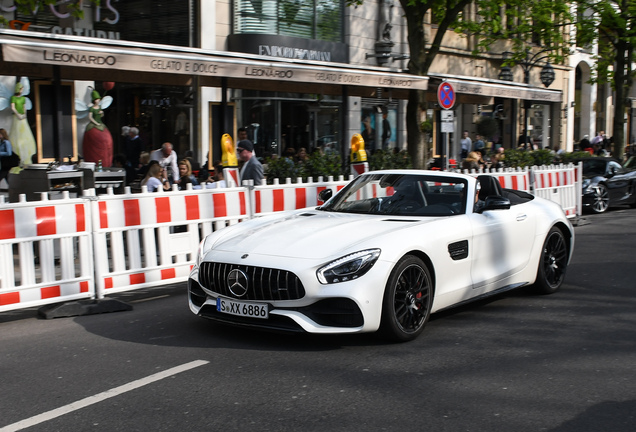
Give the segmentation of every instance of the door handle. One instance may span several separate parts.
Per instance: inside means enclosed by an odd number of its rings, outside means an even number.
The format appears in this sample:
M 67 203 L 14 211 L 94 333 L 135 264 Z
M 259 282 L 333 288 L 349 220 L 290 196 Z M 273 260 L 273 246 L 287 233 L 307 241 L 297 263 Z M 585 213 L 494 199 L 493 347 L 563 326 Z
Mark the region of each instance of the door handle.
M 519 214 L 521 215 L 517 215 L 516 220 L 520 222 L 525 220 L 526 218 L 527 220 L 527 215 L 525 214 Z

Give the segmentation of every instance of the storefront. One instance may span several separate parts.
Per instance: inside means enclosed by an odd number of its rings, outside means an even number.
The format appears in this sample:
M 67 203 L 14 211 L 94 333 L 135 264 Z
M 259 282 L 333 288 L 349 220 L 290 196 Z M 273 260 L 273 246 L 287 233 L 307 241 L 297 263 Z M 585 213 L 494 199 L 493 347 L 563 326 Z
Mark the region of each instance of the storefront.
M 370 70 L 337 63 L 316 62 L 311 60 L 263 61 L 259 56 L 226 52 L 213 52 L 201 49 L 82 37 L 7 30 L 0 31 L 3 65 L 2 75 L 16 77 L 27 76 L 33 81 L 46 81 L 55 87 L 68 86 L 72 100 L 86 96 L 86 83 L 92 84 L 99 91 L 103 90 L 103 83 L 114 83 L 113 105 L 120 123 L 108 121 L 108 112 L 106 122 L 116 138 L 119 127 L 133 123 L 140 126 L 142 138 L 148 148 L 158 148 L 163 141 L 172 141 L 178 150 L 193 149 L 200 161 L 221 159 L 218 141 L 223 133 L 235 134 L 238 127 L 249 126 L 263 152 L 281 152 L 285 143 L 312 148 L 349 142 L 342 132 L 347 129 L 346 101 L 348 97 L 374 98 L 381 88 L 394 99 L 406 99 L 409 89 L 427 90 L 428 78 L 384 71 L 377 68 Z M 78 128 L 75 107 L 59 100 L 49 114 L 55 117 L 59 111 L 69 114 L 52 120 L 61 127 L 41 132 L 51 138 L 52 148 L 42 148 L 37 160 L 58 159 L 71 155 L 75 158 L 81 153 L 81 140 L 76 133 L 70 144 L 64 130 Z M 215 101 L 199 101 L 203 87 L 220 89 L 220 98 Z M 211 104 L 210 118 L 199 118 L 195 107 L 205 103 Z M 203 121 L 210 124 L 208 137 L 199 133 Z M 237 120 L 239 107 L 241 119 Z
M 528 141 L 536 148 L 545 148 L 561 141 L 560 136 L 562 132 L 560 127 L 562 92 L 558 90 L 550 90 L 519 83 L 509 83 L 497 80 L 478 79 L 449 75 L 431 74 L 430 88 L 435 90 L 443 81 L 451 83 L 457 95 L 457 101 L 454 107 L 454 131 L 450 136 L 451 159 L 457 159 L 461 152 L 459 141 L 463 131 L 468 131 L 472 139 L 478 131 L 478 124 L 485 118 L 495 125 L 494 132 L 485 138 L 487 149 L 501 146 L 505 148 L 515 148 L 520 143 L 524 128 L 528 131 Z M 433 157 L 440 157 L 443 153 L 444 138 L 440 125 L 440 110 L 435 92 L 428 92 L 429 114 L 433 119 L 434 135 Z

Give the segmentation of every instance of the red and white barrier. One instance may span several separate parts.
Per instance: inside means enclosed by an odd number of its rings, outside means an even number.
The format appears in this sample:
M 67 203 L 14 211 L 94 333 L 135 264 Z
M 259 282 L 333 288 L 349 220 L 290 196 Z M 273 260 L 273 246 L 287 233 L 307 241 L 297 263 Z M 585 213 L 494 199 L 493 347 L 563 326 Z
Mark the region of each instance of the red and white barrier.
M 520 169 L 516 169 L 506 168 L 508 169 L 486 170 L 464 170 L 463 173 L 473 176 L 483 175 L 483 174 L 492 176 L 498 179 L 499 182 L 503 188 L 528 192 L 531 190 L 530 183 L 530 174 L 528 168 Z
M 68 198 L 68 191 L 62 200 L 21 203 L 0 206 L 0 311 L 31 307 L 67 301 L 94 297 L 90 209 L 86 200 Z
M 247 192 L 242 188 L 226 189 L 209 189 L 138 194 L 101 196 L 93 205 L 96 284 L 98 299 L 107 294 L 186 280 L 192 266 L 198 245 L 205 236 L 216 230 L 248 218 Z
M 582 213 L 582 162 L 577 165 L 566 165 L 533 167 L 531 171 L 532 175 L 533 185 L 532 191 L 535 196 L 538 196 L 560 204 L 566 214 L 569 218 L 576 217 Z
M 86 197 L 71 200 L 65 191 L 61 200 L 48 201 L 45 193 L 41 202 L 3 203 L 0 199 L 0 312 L 15 309 L 86 298 L 100 298 L 112 293 L 185 281 L 194 262 L 199 242 L 208 234 L 251 217 L 320 205 L 318 194 L 327 187 L 337 192 L 352 180 L 347 178 L 314 181 L 270 185 L 148 193 L 144 186 L 142 193 L 114 195 L 111 188 L 108 195 L 94 196 L 94 191 L 85 191 Z M 559 203 L 570 217 L 581 214 L 581 166 L 566 166 L 487 172 L 466 172 L 471 175 L 486 174 L 496 176 L 504 188 L 527 191 Z M 373 188 L 363 192 L 376 196 L 379 192 Z
M 298 183 L 291 183 L 291 179 L 287 179 L 287 184 L 280 184 L 276 181 L 271 185 L 255 186 L 253 193 L 253 205 L 254 215 L 264 215 L 282 211 L 299 209 L 318 205 L 322 204 L 318 197 L 319 192 L 328 188 L 332 189 L 334 193 L 341 189 L 352 180 L 352 176 L 346 182 L 342 176 L 335 182 L 331 176 L 325 183 L 320 178 L 317 183 L 313 183 L 312 179 L 307 183 L 302 183 L 302 179 L 298 179 Z

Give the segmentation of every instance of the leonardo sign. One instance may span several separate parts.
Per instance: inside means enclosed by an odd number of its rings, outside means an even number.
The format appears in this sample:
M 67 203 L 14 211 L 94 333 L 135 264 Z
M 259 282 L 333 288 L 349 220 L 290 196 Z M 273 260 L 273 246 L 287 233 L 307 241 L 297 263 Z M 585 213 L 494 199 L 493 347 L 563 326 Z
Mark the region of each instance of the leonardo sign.
M 217 55 L 185 50 L 160 50 L 141 48 L 126 49 L 122 46 L 95 46 L 88 44 L 73 44 L 58 40 L 48 40 L 34 43 L 30 40 L 0 38 L 3 61 L 10 62 L 110 69 L 138 72 L 149 72 L 281 81 L 320 84 L 326 84 L 427 90 L 428 78 L 404 74 L 371 71 L 349 67 L 330 67 L 281 62 L 277 63 L 226 55 Z

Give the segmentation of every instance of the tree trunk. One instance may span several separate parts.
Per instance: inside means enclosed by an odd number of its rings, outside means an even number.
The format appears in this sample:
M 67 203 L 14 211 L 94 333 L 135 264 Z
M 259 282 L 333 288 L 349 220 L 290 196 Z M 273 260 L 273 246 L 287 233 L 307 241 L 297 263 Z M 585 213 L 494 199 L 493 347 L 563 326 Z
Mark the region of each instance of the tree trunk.
M 427 72 L 422 67 L 425 63 L 427 55 L 426 46 L 426 36 L 424 32 L 424 16 L 428 9 L 421 4 L 414 4 L 406 0 L 401 0 L 407 22 L 408 40 L 410 55 L 410 59 L 408 65 L 408 72 L 414 75 L 423 75 Z M 423 142 L 420 127 L 422 110 L 426 110 L 425 101 L 425 92 L 416 90 L 410 90 L 408 100 L 406 116 L 407 140 L 407 147 L 409 155 L 411 156 L 414 168 L 421 169 L 426 167 L 426 163 L 425 158 L 428 152 L 427 145 L 429 144 Z
M 632 83 L 627 79 L 625 70 L 627 61 L 630 61 L 628 56 L 630 53 L 627 42 L 619 42 L 617 45 L 616 66 L 614 70 L 614 86 L 615 93 L 612 137 L 614 146 L 613 150 L 613 154 L 618 160 L 622 160 L 625 148 L 624 116 L 626 107 L 626 99 Z

